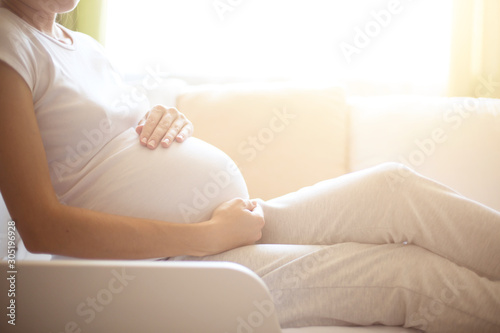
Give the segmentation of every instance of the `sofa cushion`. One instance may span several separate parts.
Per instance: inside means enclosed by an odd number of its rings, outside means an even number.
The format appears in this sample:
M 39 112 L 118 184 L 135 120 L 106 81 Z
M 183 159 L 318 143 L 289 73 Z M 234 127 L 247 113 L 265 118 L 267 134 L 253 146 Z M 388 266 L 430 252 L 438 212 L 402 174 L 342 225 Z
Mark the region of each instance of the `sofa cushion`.
M 343 91 L 336 87 L 301 86 L 285 83 L 208 85 L 192 87 L 177 98 L 177 107 L 193 122 L 195 130 L 194 135 L 216 146 L 226 152 L 237 164 L 245 177 L 251 197 L 272 198 L 328 178 L 339 176 L 347 171 L 347 140 L 346 107 Z
M 350 98 L 348 102 L 351 113 L 350 152 L 350 170 L 357 170 L 388 161 L 400 162 L 427 176 L 453 188 L 462 194 L 500 211 L 500 100 L 492 99 L 386 96 L 382 97 L 364 97 Z

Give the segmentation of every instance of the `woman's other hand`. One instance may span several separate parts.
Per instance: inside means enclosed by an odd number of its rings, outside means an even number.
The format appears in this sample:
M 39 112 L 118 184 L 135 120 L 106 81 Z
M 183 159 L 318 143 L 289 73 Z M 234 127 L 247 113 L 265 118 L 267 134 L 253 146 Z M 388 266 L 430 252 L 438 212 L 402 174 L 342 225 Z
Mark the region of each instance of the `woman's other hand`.
M 208 222 L 210 226 L 208 235 L 209 245 L 207 251 L 210 255 L 226 251 L 237 247 L 254 244 L 262 237 L 262 229 L 265 223 L 262 208 L 254 201 L 246 199 L 236 198 L 222 204 L 214 210 L 212 217 Z
M 178 142 L 182 142 L 193 133 L 193 125 L 185 116 L 175 108 L 170 108 L 160 105 L 156 105 L 144 116 L 136 127 L 136 131 L 139 135 L 139 139 L 142 145 L 154 150 L 159 144 L 166 148 L 170 146 L 174 140 Z

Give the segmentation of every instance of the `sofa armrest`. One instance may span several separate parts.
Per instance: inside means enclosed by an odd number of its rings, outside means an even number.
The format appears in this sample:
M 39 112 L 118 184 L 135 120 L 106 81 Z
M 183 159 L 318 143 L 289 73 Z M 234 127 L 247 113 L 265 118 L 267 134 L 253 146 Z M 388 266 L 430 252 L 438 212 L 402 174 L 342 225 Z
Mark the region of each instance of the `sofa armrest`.
M 15 283 L 4 278 L 1 283 L 2 297 L 1 308 L 9 310 L 10 300 L 15 300 L 15 329 L 20 332 L 125 332 L 234 332 L 249 328 L 254 332 L 280 332 L 277 317 L 267 288 L 259 277 L 248 269 L 238 264 L 218 262 L 195 262 L 91 261 L 86 261 L 17 262 L 16 273 L 10 274 L 6 262 L 1 262 L 1 270 L 15 277 Z M 14 327 L 9 325 L 5 317 L 0 323 L 0 331 L 7 332 Z M 15 295 L 8 296 L 9 287 L 15 289 Z

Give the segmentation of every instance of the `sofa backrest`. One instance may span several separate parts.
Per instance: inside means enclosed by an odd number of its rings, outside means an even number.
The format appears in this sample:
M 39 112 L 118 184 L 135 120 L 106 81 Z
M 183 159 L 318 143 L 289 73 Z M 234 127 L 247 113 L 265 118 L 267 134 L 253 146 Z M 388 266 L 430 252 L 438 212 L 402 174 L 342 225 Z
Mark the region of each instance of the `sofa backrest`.
M 342 89 L 331 87 L 292 86 L 280 83 L 267 85 L 257 84 L 203 86 L 189 89 L 177 97 L 177 107 L 191 119 L 195 126 L 195 136 L 211 143 L 228 153 L 239 165 L 246 179 L 251 196 L 267 199 L 293 191 L 321 180 L 389 161 L 400 162 L 427 176 L 447 185 L 467 196 L 500 211 L 500 100 L 489 99 L 401 96 L 344 97 Z M 273 130 L 273 119 L 279 111 L 286 110 L 292 117 L 284 127 Z
M 365 168 L 382 162 L 391 161 L 401 162 L 422 174 L 440 182 L 456 190 L 460 193 L 500 211 L 500 99 L 450 98 L 407 96 L 385 96 L 383 97 L 359 97 L 349 98 L 348 102 L 350 113 L 349 158 L 349 167 L 353 171 Z
M 187 90 L 177 98 L 177 106 L 194 124 L 194 136 L 206 141 L 225 151 L 237 164 L 245 177 L 251 197 L 258 197 L 268 199 L 291 192 L 325 179 L 338 176 L 347 172 L 347 109 L 342 89 L 337 87 L 305 86 L 277 83 L 275 84 L 240 84 L 203 86 Z

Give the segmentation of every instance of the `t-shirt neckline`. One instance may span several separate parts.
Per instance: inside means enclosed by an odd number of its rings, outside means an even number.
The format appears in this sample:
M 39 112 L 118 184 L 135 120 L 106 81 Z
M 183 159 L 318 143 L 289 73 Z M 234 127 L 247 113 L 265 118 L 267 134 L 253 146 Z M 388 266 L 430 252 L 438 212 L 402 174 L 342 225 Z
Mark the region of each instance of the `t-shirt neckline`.
M 56 22 L 56 25 L 64 31 L 72 39 L 72 44 L 64 43 L 53 37 L 37 29 L 20 17 L 6 8 L 0 7 L 0 10 L 3 10 L 7 12 L 11 15 L 22 24 L 33 32 L 42 36 L 43 36 L 57 45 L 61 47 L 65 48 L 69 50 L 76 50 L 75 39 L 73 32 L 60 24 Z

